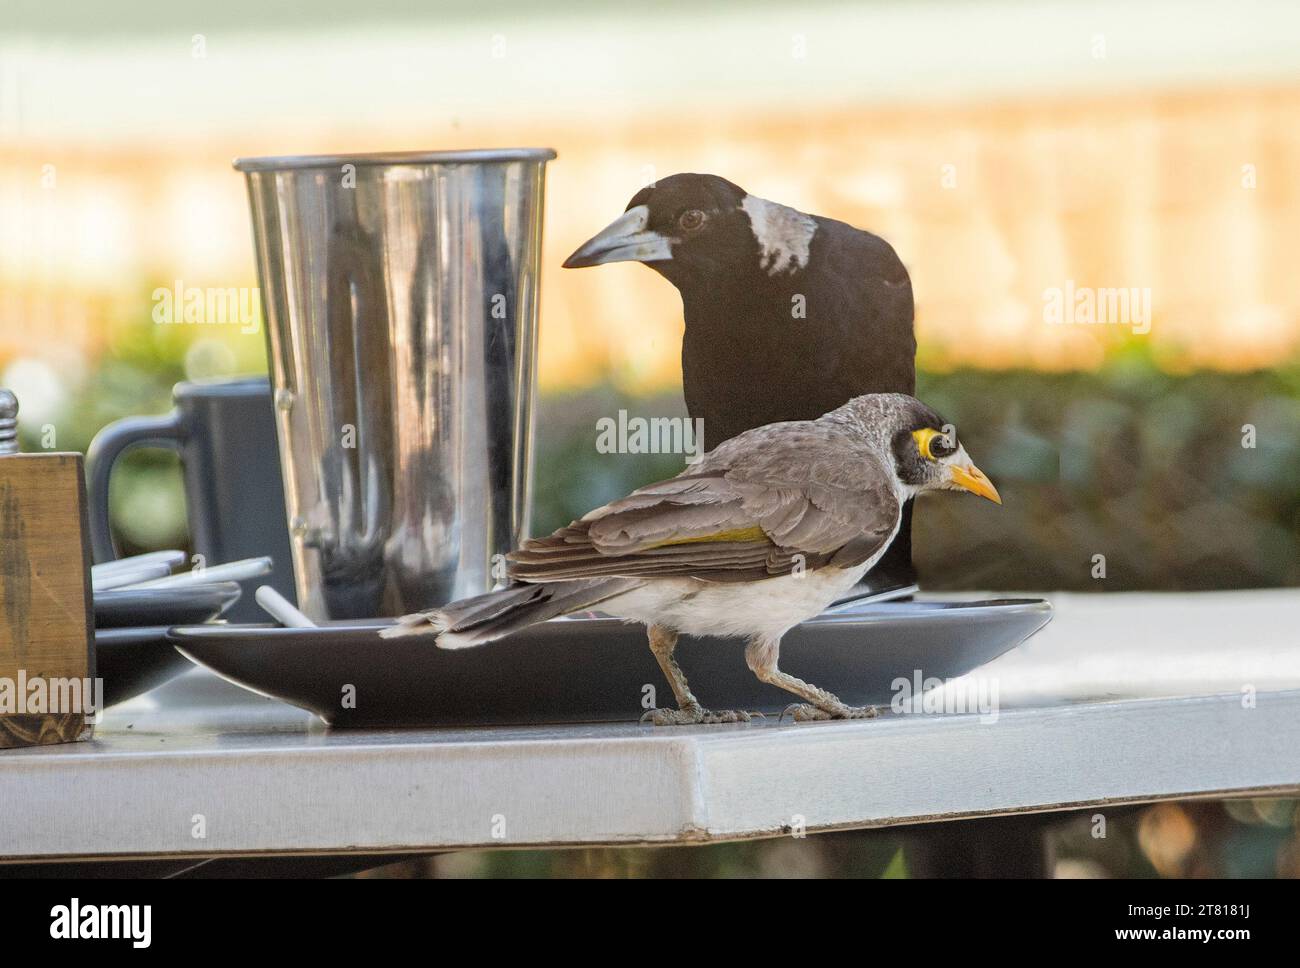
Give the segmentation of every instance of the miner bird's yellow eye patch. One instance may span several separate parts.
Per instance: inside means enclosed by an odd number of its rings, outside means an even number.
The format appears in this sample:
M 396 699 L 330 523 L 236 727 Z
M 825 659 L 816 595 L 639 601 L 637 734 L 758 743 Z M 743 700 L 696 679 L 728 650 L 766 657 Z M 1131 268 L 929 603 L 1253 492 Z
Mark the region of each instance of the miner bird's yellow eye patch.
M 912 436 L 916 442 L 919 453 L 928 460 L 934 460 L 951 452 L 952 448 L 946 436 L 942 431 L 931 428 L 923 428 L 912 432 Z M 936 438 L 939 442 L 940 455 L 934 452 Z

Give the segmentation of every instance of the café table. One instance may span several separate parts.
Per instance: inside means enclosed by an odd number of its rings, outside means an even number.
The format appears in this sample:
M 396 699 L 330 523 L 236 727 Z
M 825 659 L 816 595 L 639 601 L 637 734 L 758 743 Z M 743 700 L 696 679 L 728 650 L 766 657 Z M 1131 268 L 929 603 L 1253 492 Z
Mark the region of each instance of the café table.
M 1300 795 L 1300 592 L 1290 590 L 1198 593 L 1045 594 L 1056 608 L 1054 620 L 1031 640 L 977 671 L 941 686 L 931 700 L 997 688 L 993 713 L 887 709 L 873 721 L 798 723 L 771 718 L 739 725 L 661 728 L 631 722 L 464 728 L 331 730 L 303 710 L 251 693 L 196 668 L 158 690 L 107 711 L 89 742 L 0 753 L 0 875 L 49 872 L 213 876 L 218 872 L 323 874 L 362 869 L 403 857 L 472 849 L 679 845 L 908 825 L 924 831 L 965 831 L 956 842 L 980 840 L 994 817 L 1029 816 L 1014 829 L 1033 855 L 1037 830 L 1063 810 L 1099 814 L 1157 800 Z M 1011 843 L 1004 854 L 1007 870 L 1036 872 Z

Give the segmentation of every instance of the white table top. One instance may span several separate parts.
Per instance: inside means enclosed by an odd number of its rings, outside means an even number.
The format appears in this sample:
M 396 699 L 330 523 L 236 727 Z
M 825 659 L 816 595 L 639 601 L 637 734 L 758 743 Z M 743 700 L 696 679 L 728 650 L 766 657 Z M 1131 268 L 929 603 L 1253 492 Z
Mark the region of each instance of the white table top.
M 305 712 L 237 689 L 198 670 L 151 694 L 110 710 L 91 742 L 0 753 L 0 858 L 212 856 L 275 853 L 375 852 L 548 845 L 695 842 L 775 835 L 794 825 L 814 831 L 1186 797 L 1300 793 L 1300 592 L 1271 591 L 1197 594 L 1048 595 L 1058 609 L 1054 622 L 1026 645 L 965 678 L 997 683 L 999 707 L 995 722 L 976 715 L 887 714 L 863 722 L 658 728 L 628 724 L 515 728 L 330 731 Z

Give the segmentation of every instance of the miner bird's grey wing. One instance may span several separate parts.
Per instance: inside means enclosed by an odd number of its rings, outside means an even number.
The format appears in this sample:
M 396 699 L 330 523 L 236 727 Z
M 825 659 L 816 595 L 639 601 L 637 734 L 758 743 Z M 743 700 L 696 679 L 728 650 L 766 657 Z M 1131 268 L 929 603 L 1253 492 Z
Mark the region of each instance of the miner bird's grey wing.
M 549 537 L 530 540 L 507 558 L 509 577 L 529 583 L 600 578 L 690 577 L 719 582 L 750 581 L 825 566 L 849 568 L 870 560 L 885 547 L 898 525 L 902 505 L 884 458 L 865 442 L 812 422 L 796 422 L 753 430 L 719 448 L 678 477 L 653 484 L 598 509 Z

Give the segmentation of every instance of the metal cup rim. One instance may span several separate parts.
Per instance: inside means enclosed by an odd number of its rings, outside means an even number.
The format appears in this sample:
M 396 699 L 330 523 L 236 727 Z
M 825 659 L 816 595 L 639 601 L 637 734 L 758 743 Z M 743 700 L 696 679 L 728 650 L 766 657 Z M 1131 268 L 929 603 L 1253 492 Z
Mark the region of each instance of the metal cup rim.
M 233 162 L 234 169 L 246 173 L 305 169 L 334 168 L 347 164 L 359 166 L 393 166 L 447 164 L 484 164 L 526 161 L 543 162 L 556 159 L 555 149 L 542 147 L 517 148 L 384 152 L 323 155 L 292 155 L 237 158 Z

